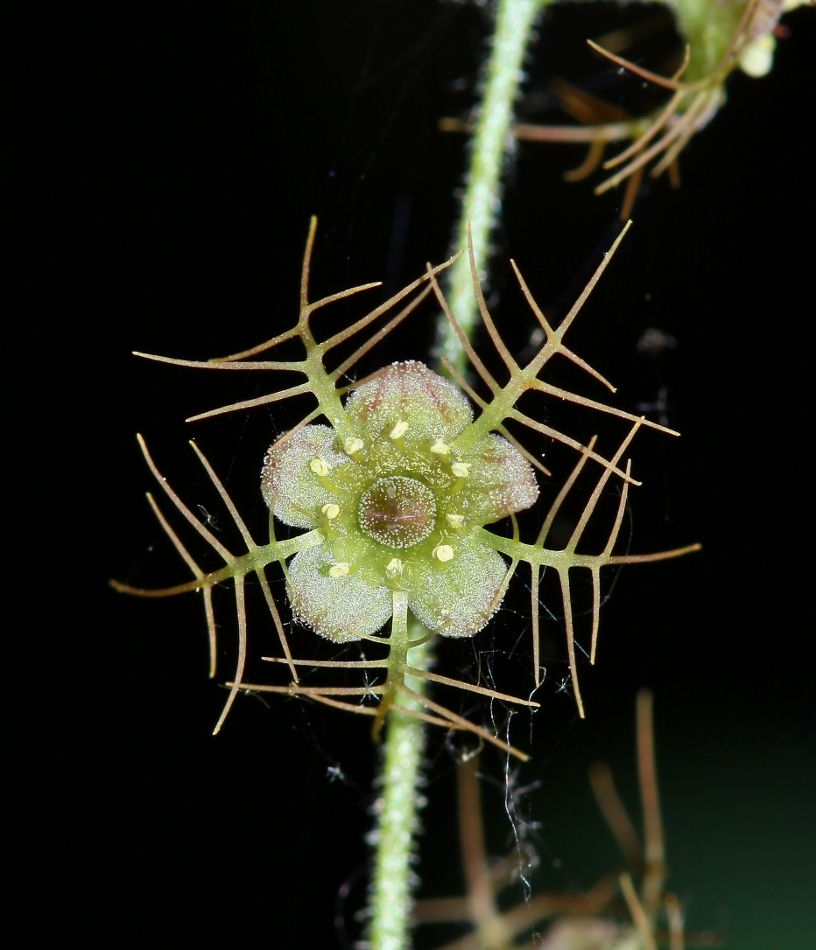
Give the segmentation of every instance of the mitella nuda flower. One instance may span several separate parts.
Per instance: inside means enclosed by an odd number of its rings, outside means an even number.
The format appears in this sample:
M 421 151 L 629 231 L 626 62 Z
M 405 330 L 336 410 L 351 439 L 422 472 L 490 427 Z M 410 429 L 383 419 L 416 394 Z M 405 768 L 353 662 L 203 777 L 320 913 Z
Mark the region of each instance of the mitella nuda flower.
M 588 572 L 592 587 L 590 662 L 594 662 L 601 601 L 600 572 L 607 567 L 660 560 L 695 550 L 697 545 L 647 555 L 613 554 L 633 479 L 624 453 L 640 427 L 671 430 L 547 382 L 540 374 L 557 354 L 612 386 L 565 345 L 563 338 L 623 237 L 621 233 L 572 309 L 556 328 L 550 325 L 516 268 L 520 287 L 543 332 L 542 345 L 526 364 L 518 363 L 503 341 L 484 302 L 471 246 L 469 252 L 474 292 L 484 327 L 508 373 L 504 384 L 490 374 L 457 323 L 435 278 L 456 259 L 437 265 L 345 328 L 320 341 L 311 323 L 316 310 L 375 286 L 362 285 L 309 302 L 308 284 L 316 221 L 312 219 L 302 268 L 299 316 L 294 326 L 259 345 L 224 358 L 203 362 L 139 353 L 163 363 L 214 370 L 300 372 L 306 381 L 191 417 L 190 422 L 310 393 L 318 407 L 269 449 L 263 466 L 262 491 L 272 514 L 268 544 L 256 542 L 214 469 L 196 444 L 192 446 L 241 537 L 246 553 L 233 553 L 183 501 L 159 470 L 140 436 L 140 447 L 157 484 L 180 516 L 224 564 L 206 572 L 148 495 L 159 522 L 195 578 L 163 589 L 145 589 L 113 581 L 114 589 L 144 597 L 166 597 L 190 591 L 202 592 L 210 645 L 210 675 L 215 674 L 217 632 L 213 591 L 230 580 L 234 587 L 238 646 L 235 672 L 216 733 L 240 691 L 303 695 L 324 705 L 374 717 L 373 736 L 395 703 L 407 714 L 446 728 L 467 731 L 521 758 L 526 757 L 493 732 L 467 720 L 414 688 L 419 679 L 517 705 L 536 706 L 534 702 L 430 671 L 419 652 L 427 637 L 409 625 L 409 611 L 429 634 L 467 638 L 482 629 L 498 608 L 511 574 L 521 562 L 529 566 L 533 681 L 540 686 L 540 580 L 547 568 L 558 577 L 572 686 L 579 714 L 585 715 L 579 687 L 570 570 Z M 344 384 L 357 361 L 433 293 L 489 394 L 476 418 L 463 392 L 419 362 L 394 363 L 355 387 Z M 533 543 L 495 533 L 483 527 L 532 506 L 539 497 L 532 456 L 504 436 L 507 419 L 576 450 L 579 458 L 549 507 Z M 516 407 L 527 392 L 569 401 L 628 422 L 631 427 L 609 459 L 595 451 L 595 436 L 585 445 Z M 296 619 L 336 644 L 375 638 L 388 646 L 385 658 L 319 660 L 294 656 L 266 572 L 275 563 L 284 566 L 289 601 Z M 248 653 L 247 578 L 259 586 L 280 642 L 282 656 L 263 658 L 289 667 L 288 684 L 249 683 L 244 677 Z M 550 529 L 586 464 L 602 468 L 564 547 L 551 547 Z M 617 511 L 603 550 L 593 555 L 577 549 L 611 477 L 621 480 Z M 364 670 L 364 685 L 334 687 L 300 682 L 299 668 Z M 372 331 L 349 356 L 329 370 L 324 361 L 331 351 L 371 326 Z M 257 359 L 260 354 L 297 339 L 303 347 L 302 359 Z M 274 518 L 303 532 L 281 541 L 274 538 Z M 374 331 L 372 324 L 387 313 L 390 319 Z
M 418 361 L 396 363 L 354 390 L 346 400 L 345 413 L 353 435 L 342 438 L 328 425 L 307 425 L 270 448 L 263 466 L 262 487 L 265 500 L 276 517 L 288 526 L 319 530 L 325 541 L 297 553 L 288 565 L 288 596 L 296 617 L 319 634 L 335 642 L 353 641 L 376 634 L 392 616 L 394 591 L 405 592 L 410 610 L 431 632 L 453 637 L 469 637 L 483 628 L 500 604 L 508 566 L 499 554 L 476 539 L 475 530 L 534 504 L 539 492 L 532 466 L 504 437 L 490 433 L 461 451 L 456 441 L 473 421 L 471 406 L 459 390 Z

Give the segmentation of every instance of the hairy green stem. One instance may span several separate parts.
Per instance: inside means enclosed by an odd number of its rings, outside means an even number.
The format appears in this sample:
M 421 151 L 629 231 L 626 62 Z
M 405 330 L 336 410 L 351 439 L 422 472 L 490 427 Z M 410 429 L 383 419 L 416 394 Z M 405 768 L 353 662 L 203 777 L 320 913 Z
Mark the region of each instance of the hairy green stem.
M 399 712 L 399 705 L 406 706 L 411 701 L 398 696 L 388 716 L 384 746 L 382 753 L 381 789 L 376 804 L 377 821 L 374 833 L 374 870 L 372 875 L 369 938 L 371 950 L 407 950 L 410 946 L 410 931 L 413 883 L 412 859 L 422 797 L 419 788 L 422 776 L 422 756 L 425 738 L 425 725 L 418 719 Z M 432 655 L 429 643 L 411 649 L 411 666 L 425 670 L 431 665 Z M 407 641 L 420 640 L 427 635 L 427 629 L 411 617 L 407 625 Z M 408 676 L 405 683 L 416 692 L 424 694 L 425 682 Z M 400 644 L 392 643 L 391 649 L 400 651 Z M 402 649 L 407 655 L 407 642 Z
M 420 720 L 400 713 L 396 707 L 408 701 L 398 696 L 395 707 L 389 712 L 384 745 L 380 795 L 377 802 L 377 822 L 374 834 L 375 855 L 371 892 L 369 946 L 374 950 L 407 950 L 411 943 L 409 935 L 413 885 L 412 858 L 422 796 L 419 789 L 425 728 Z M 465 191 L 455 244 L 457 250 L 466 246 L 468 222 L 471 226 L 478 270 L 484 270 L 490 233 L 500 210 L 501 174 L 509 140 L 509 129 L 532 24 L 543 0 L 498 0 L 495 31 L 487 68 L 484 92 L 471 149 Z M 471 339 L 479 316 L 466 255 L 452 266 L 448 295 L 452 309 L 467 338 Z M 437 330 L 436 357 L 446 359 L 461 373 L 466 372 L 466 356 L 443 316 Z M 411 650 L 411 666 L 426 671 L 432 663 L 432 651 L 426 644 Z M 416 620 L 408 621 L 409 640 L 421 639 L 424 629 Z M 424 692 L 425 683 L 415 680 L 410 685 L 417 692 Z
M 513 107 L 523 73 L 523 63 L 533 23 L 543 0 L 498 0 L 495 30 L 488 62 L 482 101 L 478 109 L 475 130 L 470 146 L 470 158 L 460 219 L 456 230 L 454 249 L 459 250 L 467 246 L 467 227 L 471 228 L 477 271 L 483 274 L 488 256 L 490 233 L 499 215 L 501 204 L 501 177 L 505 156 L 511 143 L 510 130 Z M 447 294 L 451 310 L 467 338 L 471 338 L 478 319 L 478 310 L 474 296 L 468 259 L 465 254 L 449 270 Z M 446 359 L 461 375 L 468 372 L 467 359 L 455 334 L 442 314 L 438 324 L 435 350 L 437 357 Z

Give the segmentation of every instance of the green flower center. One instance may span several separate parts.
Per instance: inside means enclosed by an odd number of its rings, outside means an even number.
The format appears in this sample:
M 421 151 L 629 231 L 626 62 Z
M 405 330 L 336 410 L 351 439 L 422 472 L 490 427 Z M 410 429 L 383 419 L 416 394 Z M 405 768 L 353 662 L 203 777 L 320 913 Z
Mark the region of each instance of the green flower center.
M 436 516 L 436 505 L 433 495 L 427 486 L 415 479 L 401 476 L 390 476 L 378 480 L 361 495 L 358 514 L 360 528 L 368 535 L 383 544 L 395 548 L 406 548 L 414 546 L 428 537 L 434 527 Z

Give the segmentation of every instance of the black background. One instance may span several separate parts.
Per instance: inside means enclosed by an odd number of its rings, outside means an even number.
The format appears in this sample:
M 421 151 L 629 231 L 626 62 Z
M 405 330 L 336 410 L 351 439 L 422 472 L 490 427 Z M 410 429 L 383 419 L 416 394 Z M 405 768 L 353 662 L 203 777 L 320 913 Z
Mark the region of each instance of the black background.
M 463 138 L 437 131 L 440 116 L 461 113 L 471 102 L 487 27 L 481 10 L 430 3 L 165 4 L 154 15 L 139 7 L 5 15 L 19 56 L 7 201 L 11 414 L 7 586 L 10 684 L 14 782 L 24 795 L 12 816 L 17 908 L 30 933 L 83 934 L 86 943 L 261 940 L 276 947 L 333 947 L 355 938 L 363 899 L 375 753 L 364 721 L 297 703 L 240 699 L 219 738 L 209 736 L 225 694 L 206 674 L 205 624 L 193 597 L 148 602 L 121 598 L 106 587 L 109 576 L 151 586 L 182 581 L 185 573 L 142 498 L 151 485 L 133 436 L 141 430 L 181 496 L 216 513 L 217 504 L 185 442 L 195 434 L 260 539 L 266 518 L 254 483 L 266 445 L 298 417 L 284 406 L 186 426 L 186 415 L 269 390 L 269 379 L 190 371 L 136 361 L 131 349 L 200 359 L 244 348 L 288 326 L 295 318 L 299 269 L 309 214 L 319 215 L 313 296 L 378 278 L 394 290 L 446 255 L 463 167 Z M 631 411 L 668 387 L 670 424 L 683 431 L 680 441 L 643 433 L 635 444 L 632 550 L 655 550 L 700 540 L 705 550 L 682 561 L 625 570 L 604 610 L 598 665 L 580 670 L 589 720 L 580 723 L 559 683 L 568 672 L 562 655 L 550 661 L 539 714 L 515 736 L 534 753 L 517 782 L 539 784 L 525 799 L 541 864 L 534 888 L 586 887 L 618 860 L 586 789 L 585 767 L 600 755 L 613 762 L 627 800 L 635 805 L 633 712 L 636 689 L 653 687 L 672 886 L 688 902 L 691 927 L 721 929 L 739 948 L 804 946 L 816 931 L 813 915 L 814 773 L 810 587 L 814 200 L 814 15 L 795 13 L 771 74 L 762 80 L 734 77 L 727 106 L 681 157 L 682 189 L 673 193 L 663 179 L 644 190 L 630 234 L 576 326 L 572 346 L 620 386 L 615 404 Z M 590 183 L 564 185 L 560 174 L 580 161 L 580 150 L 524 144 L 509 163 L 490 301 L 517 348 L 530 330 L 505 260 L 514 256 L 541 304 L 562 313 L 616 233 L 617 195 L 594 198 Z M 458 890 L 452 791 L 456 761 L 439 736 L 430 736 L 429 806 L 419 868 L 428 895 Z M 583 51 L 581 37 L 607 30 L 606 10 L 543 19 L 530 59 L 528 92 L 551 71 L 602 71 Z M 491 850 L 509 849 L 511 828 L 501 804 L 502 760 L 488 753 L 484 764 Z M 405 337 L 379 351 L 383 361 L 427 353 L 432 313 L 428 311 Z M 652 360 L 634 348 L 647 326 L 676 336 L 679 348 Z M 522 582 L 489 643 L 526 630 Z M 216 600 L 222 630 L 219 683 L 234 662 L 229 595 Z M 577 414 L 574 430 L 587 439 L 595 422 Z M 573 417 L 554 406 L 548 419 L 568 429 Z M 301 655 L 313 647 L 304 631 L 292 635 Z M 473 655 L 467 645 L 448 654 L 454 666 Z M 274 644 L 259 624 L 258 653 Z M 341 321 L 360 311 L 342 304 L 334 315 Z

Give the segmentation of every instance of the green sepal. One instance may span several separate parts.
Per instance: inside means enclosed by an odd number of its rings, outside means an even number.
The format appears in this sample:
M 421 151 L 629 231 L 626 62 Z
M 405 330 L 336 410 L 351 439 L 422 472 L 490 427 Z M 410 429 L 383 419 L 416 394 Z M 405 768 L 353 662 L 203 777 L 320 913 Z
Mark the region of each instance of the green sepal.
M 288 569 L 287 593 L 296 618 L 322 636 L 335 642 L 350 642 L 374 635 L 385 625 L 392 615 L 393 592 L 383 586 L 371 586 L 356 572 L 333 577 L 329 572 L 337 564 L 330 551 L 322 546 L 310 548 L 299 553 L 291 562 Z
M 454 548 L 454 557 L 447 563 L 429 563 L 408 599 L 409 607 L 418 620 L 431 631 L 449 637 L 471 637 L 486 625 L 500 605 L 503 582 L 507 572 L 507 566 L 499 554 L 468 536 Z

